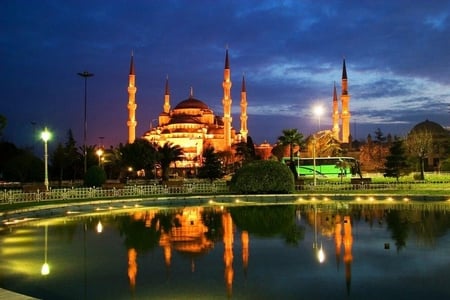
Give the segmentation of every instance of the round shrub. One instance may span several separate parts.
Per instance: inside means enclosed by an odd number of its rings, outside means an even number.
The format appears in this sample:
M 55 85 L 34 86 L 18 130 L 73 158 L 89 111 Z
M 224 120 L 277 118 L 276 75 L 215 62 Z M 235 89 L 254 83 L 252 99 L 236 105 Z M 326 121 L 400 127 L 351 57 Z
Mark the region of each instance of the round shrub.
M 292 193 L 295 189 L 294 176 L 290 169 L 284 164 L 278 161 L 268 160 L 260 160 L 245 165 L 235 173 L 230 182 L 230 188 L 232 192 L 247 194 L 273 194 Z
M 106 175 L 105 170 L 98 166 L 91 166 L 87 171 L 84 178 L 84 185 L 88 187 L 101 187 L 106 181 Z

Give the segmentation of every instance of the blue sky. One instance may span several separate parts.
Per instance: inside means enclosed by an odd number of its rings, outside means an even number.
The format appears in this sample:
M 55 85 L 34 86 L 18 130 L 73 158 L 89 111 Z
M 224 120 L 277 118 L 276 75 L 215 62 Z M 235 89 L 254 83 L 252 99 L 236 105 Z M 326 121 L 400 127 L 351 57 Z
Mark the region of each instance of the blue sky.
M 233 126 L 239 130 L 239 106 L 242 75 L 246 77 L 249 133 L 257 145 L 265 140 L 274 143 L 284 128 L 296 128 L 306 136 L 318 129 L 318 121 L 312 112 L 315 105 L 322 104 L 326 112 L 321 118 L 321 129 L 331 128 L 331 107 L 333 84 L 340 90 L 343 57 L 346 59 L 349 86 L 352 135 L 361 140 L 379 128 L 386 134 L 404 135 L 417 123 L 427 119 L 450 127 L 450 2 L 409 0 L 349 1 L 209 1 L 205 0 L 165 1 L 0 1 L 0 56 L 2 97 L 0 111 L 9 120 L 3 138 L 22 146 L 31 146 L 38 142 L 34 133 L 46 125 L 54 132 L 55 140 L 65 142 L 67 130 L 71 128 L 78 143 L 82 145 L 84 116 L 84 79 L 76 75 L 86 70 L 96 75 L 88 80 L 88 144 L 116 145 L 127 141 L 127 90 L 130 55 L 134 50 L 137 88 L 137 136 L 142 135 L 162 110 L 165 78 L 169 76 L 172 107 L 189 96 L 189 88 L 193 87 L 194 97 L 207 103 L 218 115 L 222 115 L 221 99 L 225 48 L 229 48 L 232 79 Z

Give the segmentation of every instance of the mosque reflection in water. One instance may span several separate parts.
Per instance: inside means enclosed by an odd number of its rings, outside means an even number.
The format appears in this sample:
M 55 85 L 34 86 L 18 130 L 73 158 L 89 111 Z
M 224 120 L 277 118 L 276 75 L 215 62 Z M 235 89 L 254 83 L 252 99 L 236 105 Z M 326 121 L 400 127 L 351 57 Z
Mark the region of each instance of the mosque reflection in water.
M 176 253 L 190 259 L 190 273 L 196 273 L 196 262 L 213 253 L 223 252 L 223 267 L 222 296 L 238 298 L 246 294 L 240 291 L 236 296 L 233 291 L 236 270 L 245 281 L 250 270 L 257 272 L 279 272 L 283 269 L 271 270 L 269 261 L 284 253 L 271 253 L 252 262 L 252 252 L 263 252 L 275 240 L 280 241 L 291 251 L 297 249 L 297 256 L 308 256 L 307 252 L 313 253 L 315 265 L 330 264 L 332 256 L 339 271 L 340 264 L 344 265 L 345 286 L 343 295 L 351 295 L 353 252 L 355 241 L 353 232 L 355 224 L 364 224 L 364 228 L 381 228 L 389 233 L 386 238 L 379 239 L 376 244 L 365 240 L 361 225 L 361 244 L 375 245 L 383 251 L 394 251 L 398 253 L 406 247 L 409 236 L 413 234 L 415 239 L 414 243 L 424 244 L 433 247 L 438 237 L 443 236 L 450 226 L 449 210 L 448 206 L 438 206 L 438 210 L 423 205 L 416 209 L 407 209 L 383 205 L 347 205 L 338 207 L 334 205 L 310 204 L 301 206 L 285 205 L 218 207 L 191 207 L 164 209 L 141 209 L 119 214 L 98 215 L 85 217 L 80 216 L 47 223 L 50 233 L 53 226 L 55 231 L 61 231 L 61 222 L 65 225 L 74 224 L 65 229 L 73 232 L 69 235 L 75 239 L 74 227 L 84 223 L 85 232 L 96 225 L 101 227 L 102 234 L 109 231 L 116 232 L 125 245 L 120 247 L 115 246 L 119 251 L 126 252 L 127 266 L 128 283 L 133 296 L 140 289 L 145 289 L 145 280 L 138 281 L 140 276 L 147 276 L 148 263 L 140 264 L 140 257 L 144 257 L 158 249 L 162 249 L 162 256 L 154 254 L 155 260 L 163 260 L 166 278 L 175 277 L 182 274 L 174 264 L 173 258 Z M 15 251 L 3 250 L 0 261 L 3 265 L 20 264 L 23 256 L 14 255 Z M 1 236 L 2 248 L 12 246 L 8 238 L 14 235 L 15 227 L 11 227 L 10 232 Z M 215 277 L 217 273 L 217 261 L 210 261 L 214 266 L 208 267 L 204 261 L 201 268 L 213 268 L 204 276 Z M 295 295 L 295 287 L 284 286 L 286 299 Z M 105 253 L 105 261 L 109 258 L 111 264 L 116 264 L 116 259 Z M 359 263 L 370 261 L 370 257 L 359 257 Z M 62 254 L 53 253 L 48 256 L 50 267 L 52 258 Z M 264 299 L 264 285 L 259 285 L 260 292 Z M 84 291 L 86 299 L 90 294 L 95 287 L 90 287 L 90 292 Z M 203 285 L 209 280 L 202 278 L 198 285 Z M 338 280 L 334 274 L 333 278 L 342 285 L 344 278 Z M 36 228 L 42 228 L 43 221 L 39 221 Z M 439 293 L 450 292 L 443 288 Z M 336 287 L 330 286 L 330 293 Z M 14 273 L 9 269 L 5 274 Z M 48 299 L 45 295 L 36 295 Z M 447 259 L 443 265 L 450 263 Z M 302 269 L 303 274 L 309 271 Z M 77 281 L 70 284 L 77 285 Z M 450 245 L 444 244 L 448 249 Z M 286 254 L 288 260 L 290 254 Z

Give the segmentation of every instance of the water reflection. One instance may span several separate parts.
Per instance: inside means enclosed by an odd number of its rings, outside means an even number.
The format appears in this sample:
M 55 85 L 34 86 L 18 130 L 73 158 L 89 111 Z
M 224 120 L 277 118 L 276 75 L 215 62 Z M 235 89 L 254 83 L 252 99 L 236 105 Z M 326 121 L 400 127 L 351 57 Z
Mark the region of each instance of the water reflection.
M 115 214 L 110 213 L 87 216 L 73 216 L 45 221 L 45 237 L 42 236 L 42 221 L 19 224 L 1 231 L 0 286 L 45 299 L 90 299 L 103 298 L 116 299 L 181 298 L 223 298 L 268 299 L 278 297 L 296 299 L 300 294 L 306 298 L 373 298 L 383 289 L 383 299 L 393 299 L 401 292 L 410 299 L 418 299 L 425 293 L 429 296 L 450 296 L 449 285 L 441 275 L 450 265 L 450 259 L 447 254 L 450 249 L 450 218 L 448 205 L 368 205 L 317 202 L 312 204 L 220 207 L 147 208 Z M 53 267 L 45 282 L 36 278 L 33 265 L 42 264 L 42 250 L 47 263 L 47 247 L 51 249 Z M 395 246 L 396 256 L 389 255 L 391 241 Z M 410 283 L 421 281 L 420 290 Z M 47 245 L 47 229 L 53 243 Z M 324 259 L 334 251 L 336 259 Z M 128 295 L 124 289 L 124 276 L 126 280 Z M 356 266 L 353 257 L 358 257 Z M 77 266 L 83 260 L 83 267 Z

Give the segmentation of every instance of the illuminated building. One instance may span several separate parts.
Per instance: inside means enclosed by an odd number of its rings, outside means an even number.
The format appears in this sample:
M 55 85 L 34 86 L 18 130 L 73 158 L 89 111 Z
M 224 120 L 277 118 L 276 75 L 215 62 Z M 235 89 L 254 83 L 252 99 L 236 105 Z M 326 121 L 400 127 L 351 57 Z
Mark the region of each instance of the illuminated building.
M 350 97 L 348 90 L 348 83 L 346 65 L 344 58 L 343 62 L 341 90 L 341 111 L 339 114 L 339 105 L 336 90 L 336 86 L 334 86 L 333 93 L 333 103 L 332 120 L 333 124 L 332 129 L 333 135 L 335 139 L 343 143 L 349 143 L 350 137 L 350 120 L 351 116 L 349 107 Z M 342 133 L 341 138 L 338 134 Z M 342 130 L 340 130 L 340 125 L 342 126 Z
M 247 122 L 247 102 L 245 82 L 245 77 L 242 78 L 241 99 L 240 104 L 241 110 L 240 115 L 241 128 L 238 133 L 232 126 L 232 114 L 231 107 L 232 103 L 231 92 L 232 85 L 228 49 L 226 51 L 223 84 L 222 82 L 223 94 L 222 102 L 223 110 L 223 116 L 216 115 L 212 109 L 204 102 L 198 99 L 194 98 L 194 89 L 191 87 L 188 99 L 180 101 L 172 110 L 169 85 L 169 79 L 166 77 L 164 100 L 162 107 L 162 111 L 158 117 L 158 124 L 154 128 L 153 124 L 148 131 L 144 133 L 142 137 L 153 143 L 162 146 L 168 142 L 181 147 L 184 155 L 184 160 L 176 164 L 178 168 L 195 167 L 201 164 L 200 156 L 205 148 L 214 147 L 215 151 L 231 151 L 233 144 L 246 140 L 248 135 Z M 129 93 L 128 110 L 129 117 L 128 122 L 129 135 L 128 142 L 130 143 L 134 142 L 136 121 L 135 116 L 136 105 L 134 97 L 136 92 L 133 55 L 131 61 L 128 92 Z

